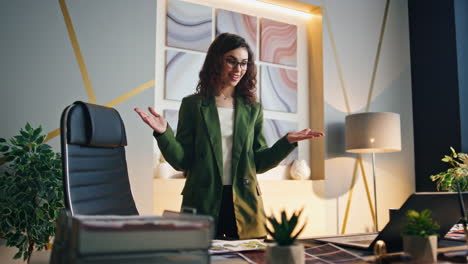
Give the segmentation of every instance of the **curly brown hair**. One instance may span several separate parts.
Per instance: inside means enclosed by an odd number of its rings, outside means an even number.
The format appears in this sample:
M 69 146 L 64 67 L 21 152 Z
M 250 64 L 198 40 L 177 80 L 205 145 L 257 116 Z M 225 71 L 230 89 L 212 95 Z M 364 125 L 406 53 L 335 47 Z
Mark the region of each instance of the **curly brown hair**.
M 256 102 L 256 88 L 257 78 L 256 80 L 257 71 L 252 50 L 247 43 L 244 38 L 234 34 L 226 33 L 222 33 L 213 41 L 209 48 L 203 65 L 199 75 L 199 81 L 196 90 L 196 94 L 199 94 L 206 98 L 212 96 L 219 94 L 220 84 L 220 77 L 222 72 L 224 60 L 223 57 L 227 52 L 241 47 L 246 49 L 248 53 L 248 65 L 246 73 L 236 86 L 234 95 L 243 97 L 245 101 L 249 104 Z

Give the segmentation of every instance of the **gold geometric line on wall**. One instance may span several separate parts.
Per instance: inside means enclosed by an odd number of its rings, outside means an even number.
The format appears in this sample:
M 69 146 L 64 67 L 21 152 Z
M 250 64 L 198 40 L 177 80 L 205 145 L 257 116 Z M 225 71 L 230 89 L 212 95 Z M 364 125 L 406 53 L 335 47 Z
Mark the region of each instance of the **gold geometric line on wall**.
M 112 107 L 123 102 L 140 93 L 152 87 L 153 86 L 155 86 L 155 81 L 153 80 L 151 80 L 134 89 L 127 93 L 122 95 L 119 97 L 105 104 L 105 106 L 110 107 Z
M 344 99 L 347 112 L 349 115 L 351 112 L 351 110 L 349 102 L 347 93 L 344 79 L 340 61 L 337 50 L 334 38 L 332 33 L 330 19 L 329 20 L 328 10 L 325 4 L 324 3 L 323 10 L 323 15 L 326 21 L 327 29 L 331 44 L 334 60 L 335 58 L 335 65 L 336 65 L 341 86 Z
M 131 98 L 148 89 L 155 85 L 155 81 L 153 80 L 149 80 L 151 81 L 146 82 L 143 84 L 122 95 L 111 101 L 105 104 L 105 106 L 109 107 L 113 107 Z M 44 143 L 54 138 L 59 135 L 60 135 L 60 128 L 58 128 L 48 133 L 45 140 L 44 139 Z
M 366 104 L 366 110 L 364 111 L 368 112 L 370 107 L 370 105 L 372 98 L 374 87 L 375 80 L 379 61 L 380 57 L 381 49 L 384 35 L 388 16 L 388 12 L 389 8 L 390 0 L 387 0 L 386 3 L 384 15 L 381 27 L 379 39 L 378 46 L 374 63 L 374 66 L 371 81 L 370 86 L 367 103 Z
M 56 137 L 56 136 L 60 135 L 60 128 L 58 128 L 48 133 L 44 141 L 44 143 Z
M 59 2 L 64 19 L 69 37 L 71 42 L 76 59 L 79 67 L 84 84 L 87 92 L 89 102 L 96 104 L 96 98 L 89 77 L 80 48 L 73 25 L 71 20 L 65 0 L 59 0 Z
M 326 20 L 327 28 L 329 35 L 337 69 L 344 98 L 346 107 L 348 114 L 352 114 L 349 103 L 340 62 L 331 28 L 327 9 L 325 3 L 323 6 L 323 14 Z M 369 110 L 374 86 L 375 78 L 378 66 L 383 39 L 388 16 L 390 0 L 386 0 L 384 15 L 381 27 L 376 57 L 374 63 L 370 86 L 367 103 L 366 104 L 366 112 L 370 111 Z M 377 225 L 376 213 L 373 207 L 366 175 L 362 161 L 362 157 L 359 153 L 355 163 L 355 168 L 358 163 L 361 167 L 361 171 L 364 181 L 364 185 L 371 214 L 375 228 Z M 351 202 L 353 196 L 354 186 L 357 176 L 357 170 L 354 169 L 351 184 L 350 190 L 348 194 L 347 205 L 345 211 L 345 215 L 343 224 L 341 234 L 345 234 Z

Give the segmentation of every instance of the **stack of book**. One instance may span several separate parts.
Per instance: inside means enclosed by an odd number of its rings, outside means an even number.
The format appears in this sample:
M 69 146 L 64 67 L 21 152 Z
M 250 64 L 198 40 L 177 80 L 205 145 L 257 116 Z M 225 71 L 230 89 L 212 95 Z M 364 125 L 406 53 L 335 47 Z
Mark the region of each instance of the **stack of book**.
M 74 264 L 103 263 L 147 263 L 202 264 L 209 263 L 209 250 L 214 233 L 212 218 L 207 216 L 186 216 L 172 217 L 150 216 L 88 216 L 78 215 L 73 217 L 64 212 L 58 222 L 51 260 L 51 264 L 66 263 Z

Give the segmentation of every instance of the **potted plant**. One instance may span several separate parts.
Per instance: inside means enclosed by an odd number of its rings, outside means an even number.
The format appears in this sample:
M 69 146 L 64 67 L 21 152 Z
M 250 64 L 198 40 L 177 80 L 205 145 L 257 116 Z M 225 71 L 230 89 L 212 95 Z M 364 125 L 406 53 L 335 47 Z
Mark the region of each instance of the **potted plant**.
M 432 216 L 431 218 L 432 213 L 429 209 L 424 209 L 420 213 L 414 210 L 408 210 L 406 216 L 406 222 L 402 231 L 403 241 L 403 250 L 410 255 L 415 262 L 428 263 L 433 263 L 437 261 L 437 241 L 439 225 L 433 221 Z
M 450 164 L 453 168 L 449 168 L 447 171 L 432 175 L 430 177 L 432 181 L 437 181 L 437 189 L 441 191 L 448 191 L 457 192 L 457 183 L 460 185 L 461 191 L 468 191 L 468 155 L 464 153 L 457 153 L 452 146 L 450 148 L 451 152 L 451 156 L 445 155 L 442 161 Z
M 273 264 L 278 263 L 302 264 L 305 263 L 304 248 L 303 244 L 295 244 L 295 240 L 304 229 L 306 224 L 304 224 L 301 228 L 297 228 L 298 220 L 303 210 L 303 209 L 294 212 L 288 219 L 285 209 L 281 213 L 281 218 L 279 221 L 273 216 L 268 217 L 267 220 L 271 226 L 265 225 L 268 233 L 274 240 L 276 244 L 272 246 L 268 246 L 266 251 L 267 263 Z
M 48 245 L 51 237 L 55 232 L 55 224 L 60 209 L 64 207 L 63 194 L 61 160 L 60 155 L 52 151 L 51 147 L 44 143 L 46 136 L 42 134 L 42 127 L 32 128 L 28 122 L 25 127 L 20 129 L 20 134 L 9 139 L 0 138 L 0 156 L 4 156 L 4 160 L 0 166 L 0 211 L 2 216 L 0 220 L 0 237 L 6 240 L 6 247 L 17 247 L 18 251 L 13 258 L 18 259 L 29 260 L 33 249 L 42 250 Z

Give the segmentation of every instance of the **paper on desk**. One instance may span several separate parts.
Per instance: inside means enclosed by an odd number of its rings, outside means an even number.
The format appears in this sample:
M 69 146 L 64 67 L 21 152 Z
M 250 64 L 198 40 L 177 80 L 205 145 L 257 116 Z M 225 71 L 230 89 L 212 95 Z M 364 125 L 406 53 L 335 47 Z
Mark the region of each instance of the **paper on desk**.
M 250 251 L 253 250 L 265 250 L 266 245 L 263 240 L 257 239 L 250 239 L 246 240 L 237 240 L 233 241 L 223 240 L 213 240 L 211 248 L 209 250 L 210 254 L 218 254 L 230 252 Z
M 462 224 L 455 224 L 445 236 L 444 239 L 460 241 L 464 241 L 466 240 Z

